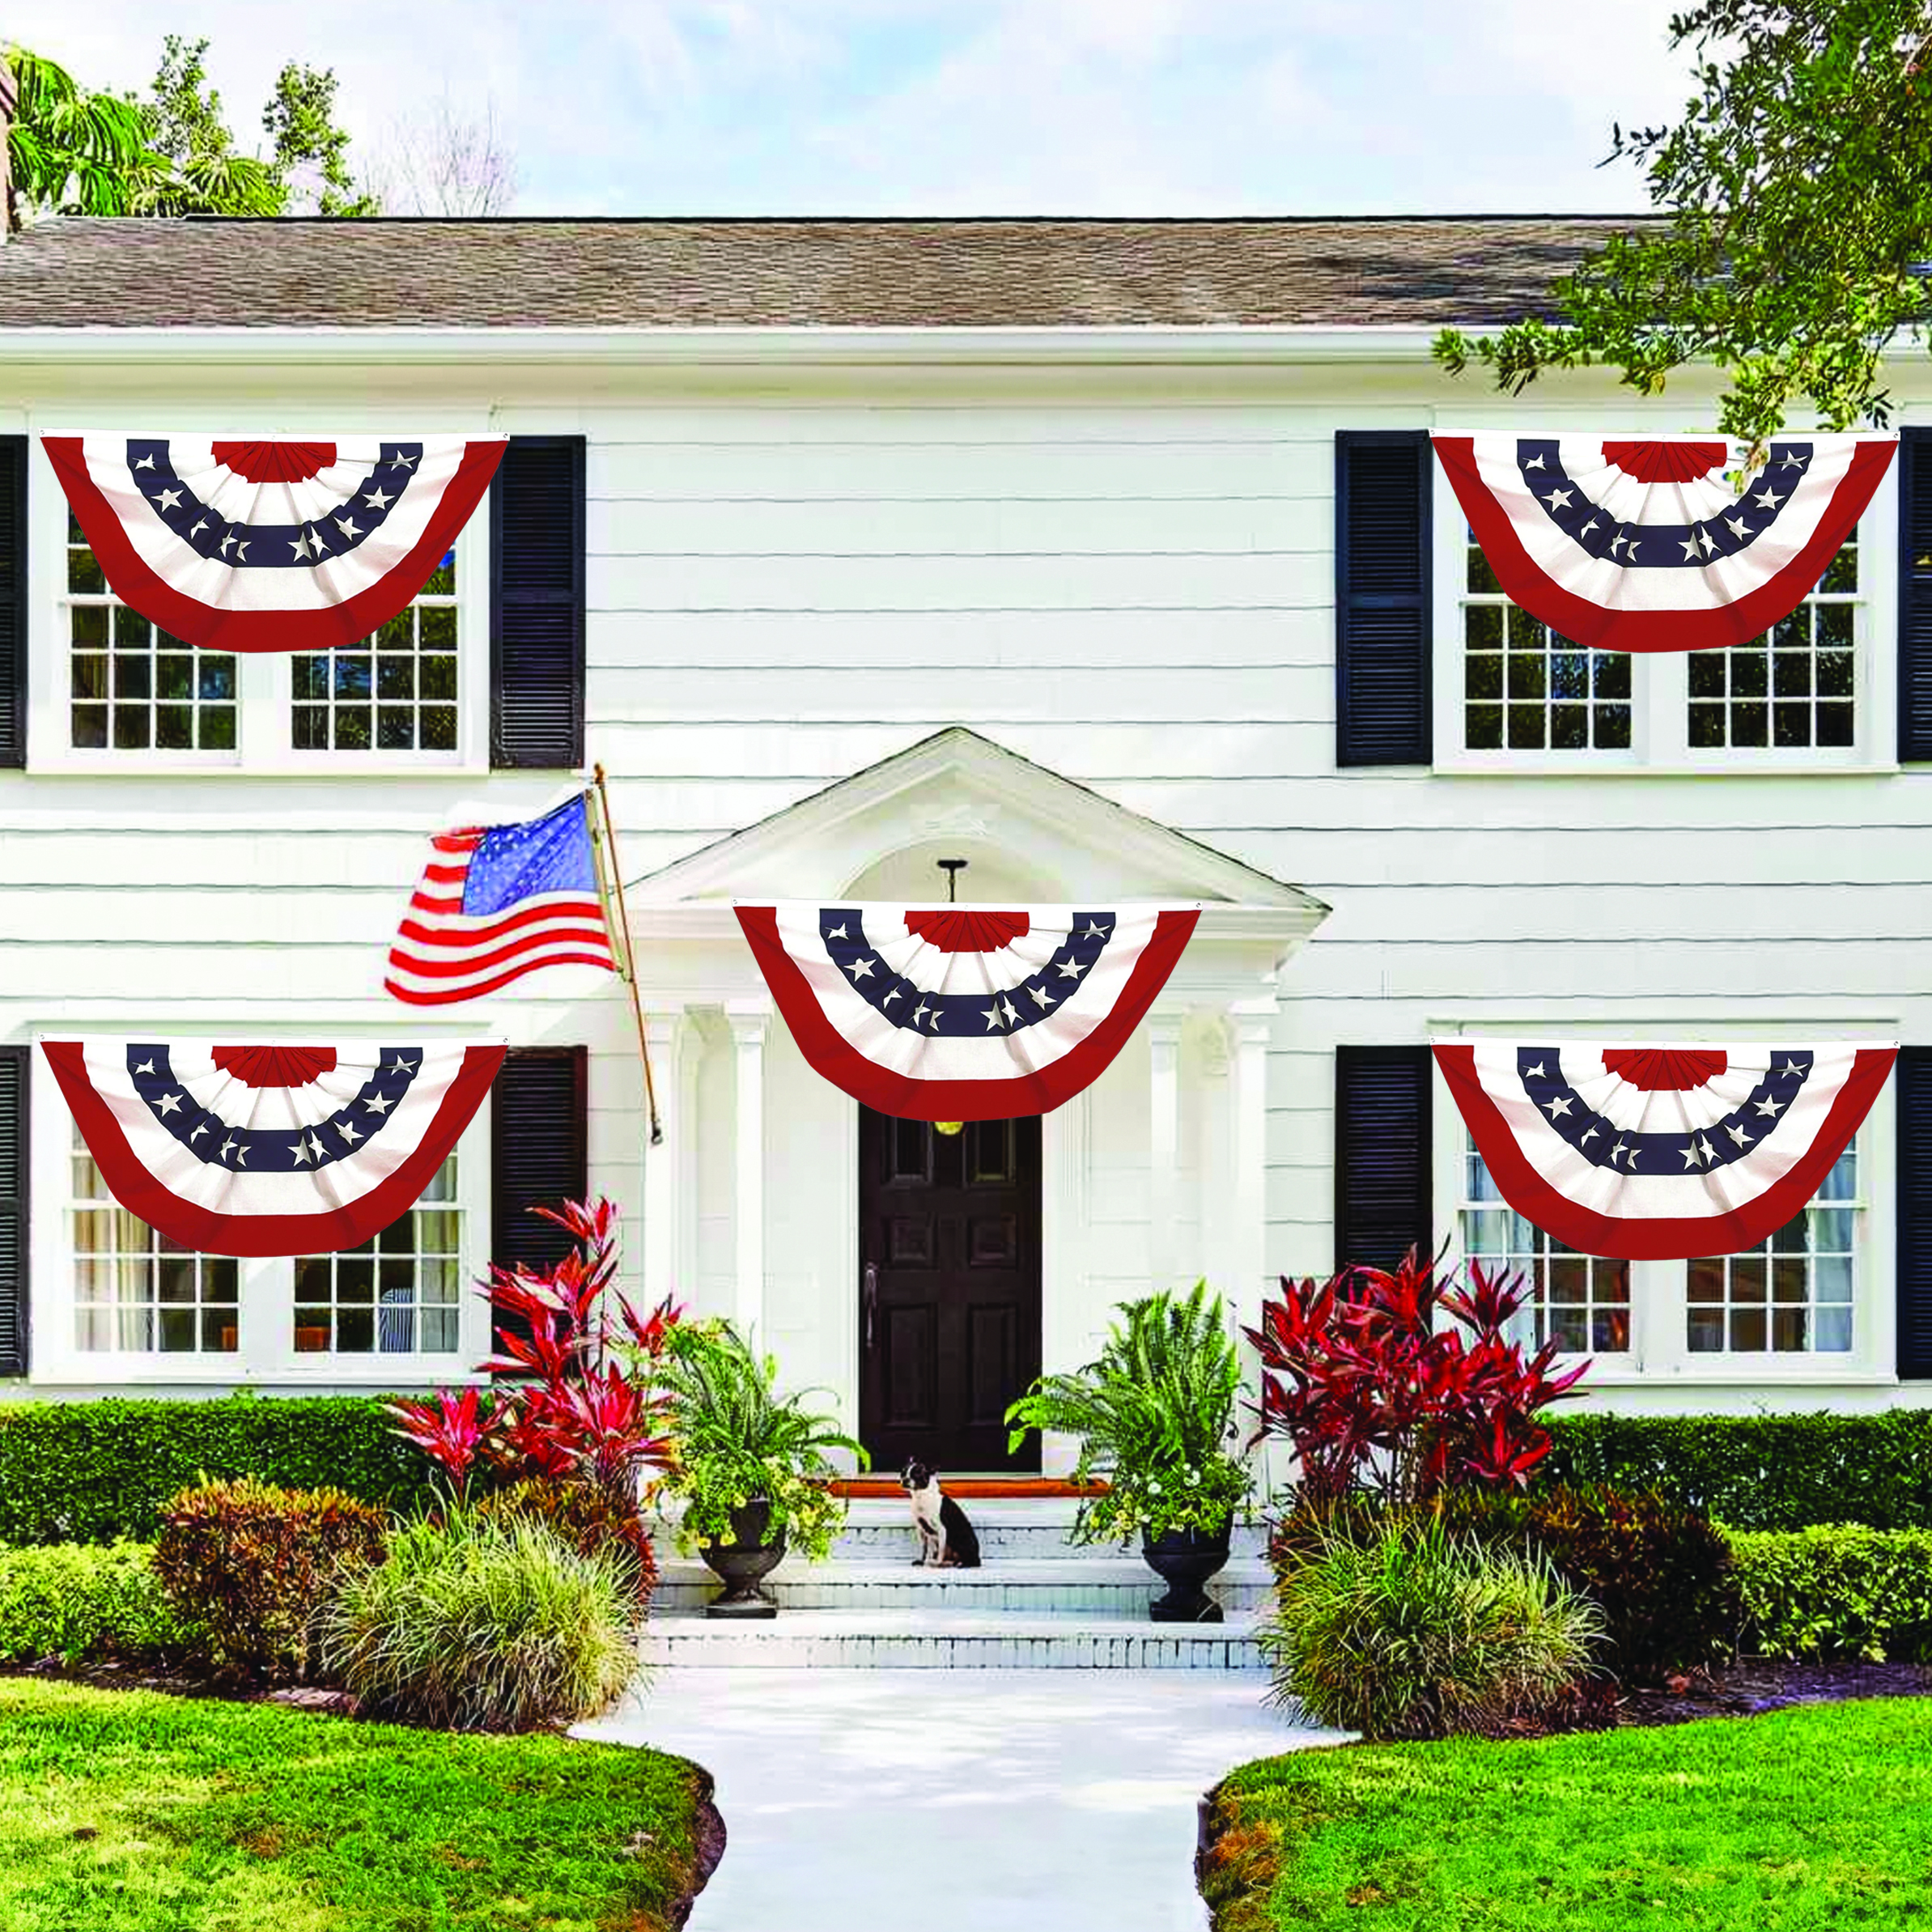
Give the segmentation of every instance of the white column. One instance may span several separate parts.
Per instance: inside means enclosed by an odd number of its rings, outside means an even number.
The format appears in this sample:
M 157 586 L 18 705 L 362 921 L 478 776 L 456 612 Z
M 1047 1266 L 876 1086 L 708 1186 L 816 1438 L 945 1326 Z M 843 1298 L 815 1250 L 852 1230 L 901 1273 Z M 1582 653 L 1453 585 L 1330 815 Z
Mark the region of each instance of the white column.
M 1266 1199 L 1267 1063 L 1276 1000 L 1271 996 L 1233 1003 L 1230 1010 L 1232 1047 L 1229 1080 L 1232 1157 L 1229 1170 L 1233 1306 L 1239 1322 L 1251 1325 L 1256 1319 L 1266 1284 Z
M 643 1164 L 643 1296 L 646 1306 L 668 1295 L 683 1299 L 680 1249 L 684 1219 L 680 1178 L 688 1165 L 689 1140 L 696 1126 L 694 1116 L 686 1110 L 684 1070 L 688 1025 L 683 1008 L 648 1011 L 646 1026 L 664 1137 L 660 1145 L 650 1146 L 646 1123 Z
M 1178 1242 L 1179 1102 L 1178 1068 L 1182 1015 L 1157 1011 L 1149 1015 L 1150 1072 L 1149 1106 L 1150 1140 L 1149 1287 L 1154 1291 L 1171 1287 L 1178 1266 Z
M 724 1009 L 734 1043 L 735 1082 L 733 1216 L 735 1272 L 733 1318 L 741 1334 L 748 1339 L 762 1335 L 764 1300 L 764 1048 L 772 1011 L 767 1000 L 728 1001 Z

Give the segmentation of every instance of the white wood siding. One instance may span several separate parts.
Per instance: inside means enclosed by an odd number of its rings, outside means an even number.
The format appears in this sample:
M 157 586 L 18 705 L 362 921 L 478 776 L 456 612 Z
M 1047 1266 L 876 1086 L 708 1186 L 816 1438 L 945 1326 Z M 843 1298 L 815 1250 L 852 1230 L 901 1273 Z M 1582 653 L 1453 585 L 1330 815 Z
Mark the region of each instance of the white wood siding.
M 1633 1028 L 1820 1025 L 1932 1040 L 1932 773 L 1557 776 L 1335 770 L 1333 754 L 1332 439 L 1335 430 L 1533 414 L 1416 367 L 817 372 L 523 368 L 457 363 L 397 378 L 383 414 L 589 435 L 588 754 L 607 766 L 633 877 L 766 816 L 948 724 L 960 724 L 1327 900 L 1335 914 L 1284 976 L 1270 1071 L 1269 1268 L 1318 1272 L 1330 1263 L 1331 1055 L 1337 1041 L 1415 1040 L 1443 1025 L 1626 1019 Z M 244 1024 L 399 1024 L 379 989 L 383 953 L 432 830 L 456 817 L 533 811 L 554 792 L 541 776 L 155 777 L 0 775 L 0 1039 L 37 1026 L 219 1018 Z M 494 1003 L 512 1038 L 591 1040 L 592 1182 L 637 1211 L 636 1079 L 618 998 L 574 1004 L 536 981 Z M 44 363 L 15 371 L 0 427 L 42 431 L 113 416 L 195 426 L 230 414 L 231 379 L 195 368 L 117 372 L 108 410 L 99 371 Z M 728 1048 L 703 1062 L 698 1297 L 726 1306 L 731 1287 Z M 1650 409 L 1581 380 L 1551 389 L 1552 413 L 1678 428 L 1700 418 L 1694 393 Z M 341 381 L 291 364 L 249 376 L 291 428 L 335 419 Z M 766 1193 L 775 1282 L 813 1204 L 783 1185 Z M 1103 1225 L 1136 1212 L 1136 1177 L 1095 1148 Z M 1926 371 L 1907 363 L 1891 379 L 1908 419 L 1932 417 Z M 44 578 L 35 584 L 33 652 L 62 650 Z M 799 1085 L 788 1043 L 771 1049 L 775 1093 Z M 1894 568 L 1885 532 L 1865 569 Z M 487 643 L 473 628 L 461 649 L 474 667 Z M 36 450 L 33 489 L 55 487 Z

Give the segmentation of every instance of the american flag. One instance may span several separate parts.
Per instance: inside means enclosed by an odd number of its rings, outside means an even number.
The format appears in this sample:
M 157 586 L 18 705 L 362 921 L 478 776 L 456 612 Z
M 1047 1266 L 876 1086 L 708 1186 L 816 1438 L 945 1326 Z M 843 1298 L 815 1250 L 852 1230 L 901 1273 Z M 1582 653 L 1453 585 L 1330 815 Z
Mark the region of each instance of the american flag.
M 589 794 L 583 793 L 534 822 L 448 831 L 432 839 L 432 857 L 411 900 L 389 955 L 386 991 L 414 1004 L 447 1004 L 489 994 L 526 973 L 551 964 L 581 963 L 618 970 L 599 885 L 591 830 Z

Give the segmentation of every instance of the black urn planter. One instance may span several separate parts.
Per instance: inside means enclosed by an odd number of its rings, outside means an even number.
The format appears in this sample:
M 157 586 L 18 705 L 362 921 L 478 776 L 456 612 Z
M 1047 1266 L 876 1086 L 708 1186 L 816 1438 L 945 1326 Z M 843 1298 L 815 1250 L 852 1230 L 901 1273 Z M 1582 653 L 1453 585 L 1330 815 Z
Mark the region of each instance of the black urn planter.
M 706 1607 L 708 1616 L 745 1619 L 770 1619 L 778 1615 L 776 1603 L 760 1589 L 760 1581 L 783 1558 L 787 1543 L 782 1530 L 768 1545 L 762 1541 L 769 1525 L 771 1506 L 768 1499 L 757 1498 L 731 1513 L 732 1541 L 705 1544 L 701 1550 L 702 1559 L 725 1586 L 724 1593 Z
M 1145 1560 L 1169 1586 L 1166 1594 L 1151 1601 L 1149 1614 L 1154 1621 L 1221 1623 L 1225 1618 L 1221 1607 L 1201 1586 L 1225 1566 L 1229 1558 L 1231 1524 L 1225 1523 L 1217 1532 L 1170 1529 L 1157 1538 L 1144 1534 L 1143 1552 Z

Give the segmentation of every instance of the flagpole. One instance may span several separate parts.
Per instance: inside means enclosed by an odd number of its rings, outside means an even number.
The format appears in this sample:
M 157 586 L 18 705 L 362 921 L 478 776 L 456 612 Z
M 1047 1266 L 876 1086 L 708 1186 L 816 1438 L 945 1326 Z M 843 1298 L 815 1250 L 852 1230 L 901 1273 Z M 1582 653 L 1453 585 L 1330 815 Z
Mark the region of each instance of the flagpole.
M 659 1115 L 646 1027 L 635 973 L 634 956 L 614 826 L 609 807 L 604 768 L 600 762 L 593 766 L 593 779 L 598 797 L 605 847 L 609 853 L 609 882 L 616 898 L 618 924 L 621 931 L 623 975 L 628 983 L 644 1077 L 651 1146 L 661 1145 L 664 1138 Z

